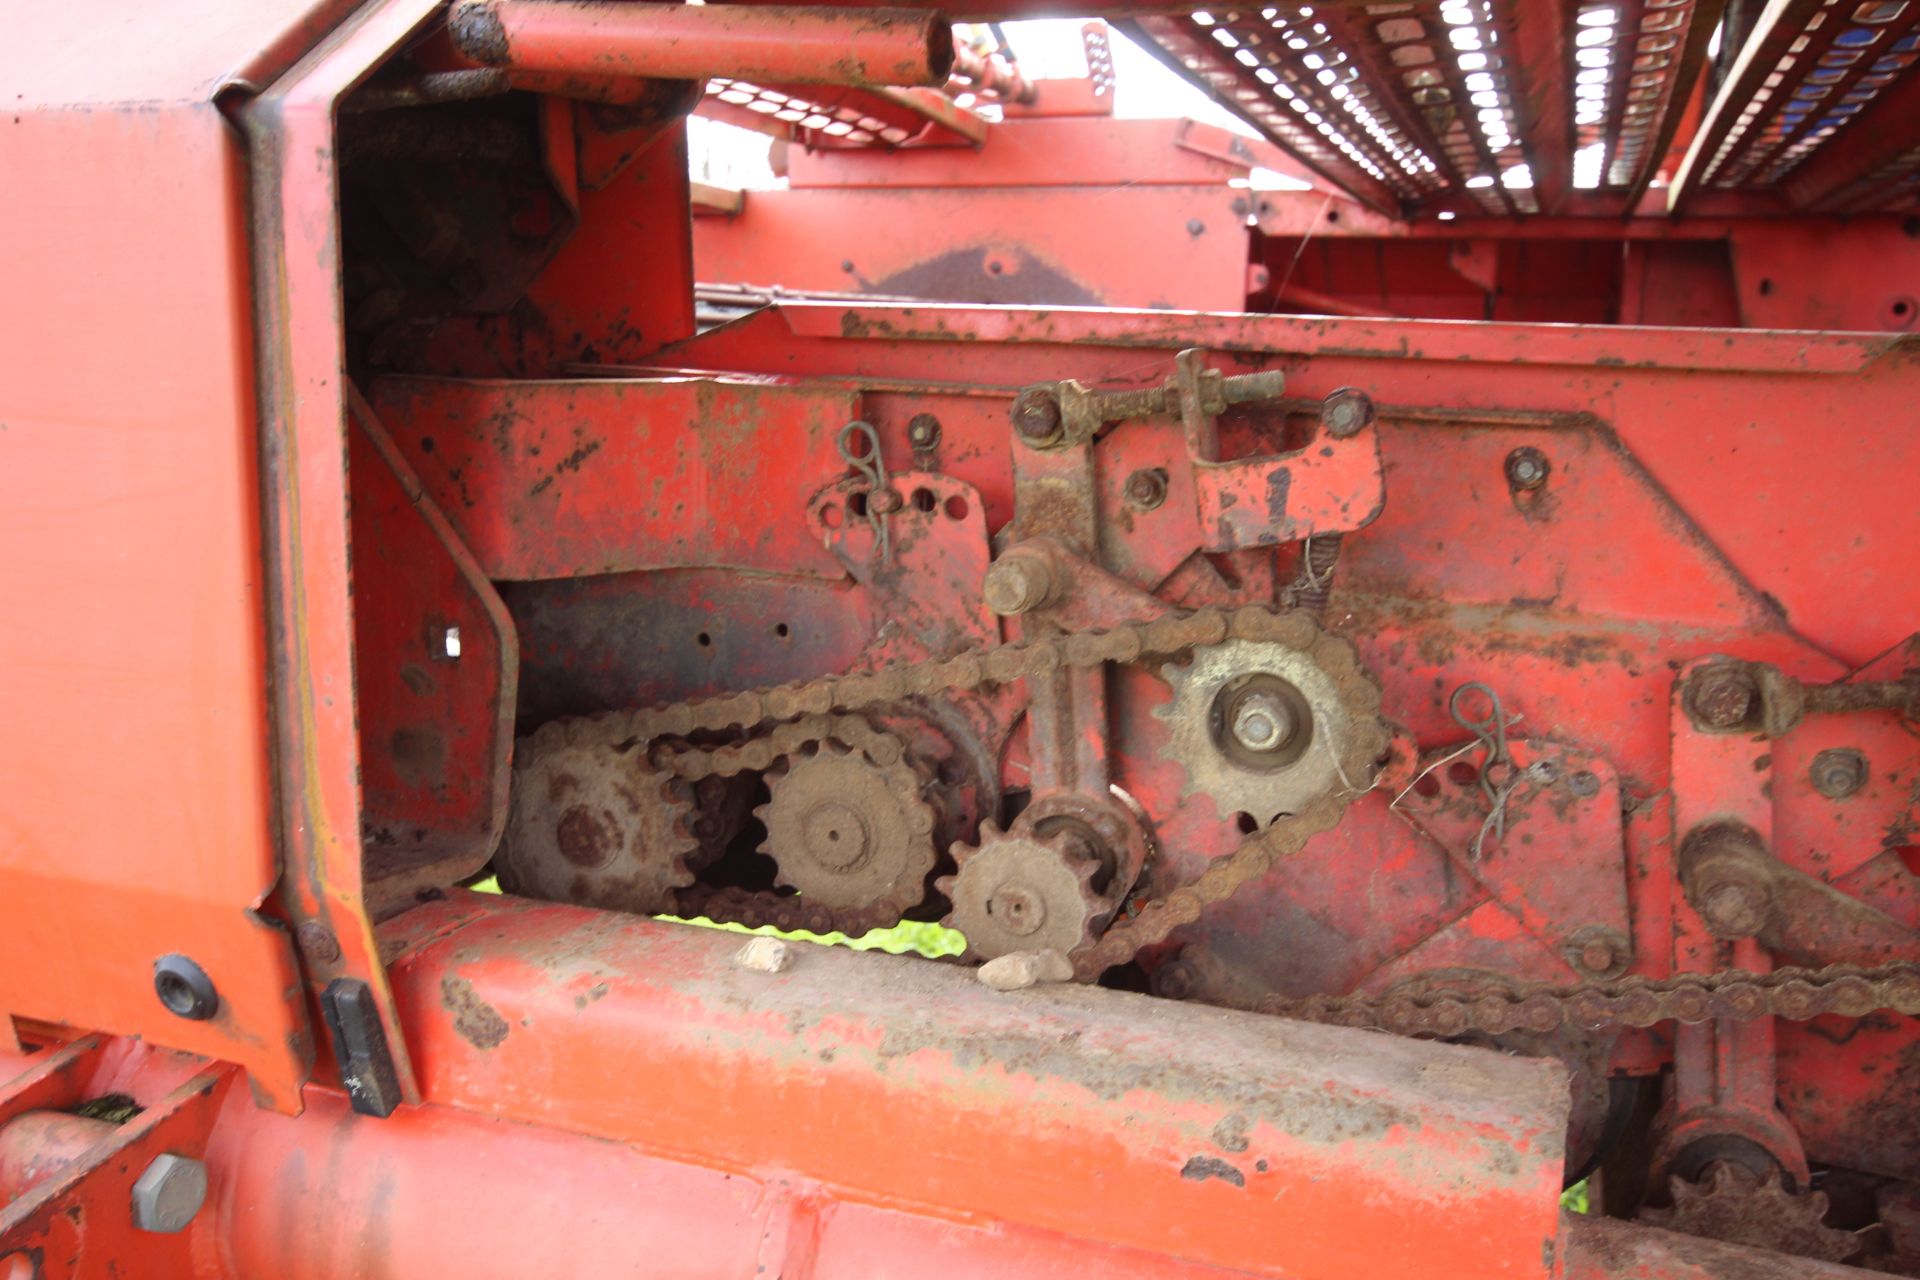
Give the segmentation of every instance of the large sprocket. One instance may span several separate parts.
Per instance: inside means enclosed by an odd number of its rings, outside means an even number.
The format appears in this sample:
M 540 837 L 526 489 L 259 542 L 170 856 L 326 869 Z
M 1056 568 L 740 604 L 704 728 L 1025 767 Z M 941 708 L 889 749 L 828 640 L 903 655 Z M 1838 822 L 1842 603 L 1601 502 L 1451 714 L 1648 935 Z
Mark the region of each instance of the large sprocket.
M 1321 632 L 1305 647 L 1237 637 L 1193 649 L 1190 663 L 1168 663 L 1161 671 L 1172 690 L 1171 700 L 1153 713 L 1168 725 L 1169 739 L 1160 754 L 1180 764 L 1188 777 L 1183 793 L 1211 798 L 1222 819 L 1245 815 L 1256 829 L 1301 810 L 1325 795 L 1362 792 L 1371 784 L 1373 760 L 1389 740 L 1377 717 L 1377 692 L 1351 678 L 1362 673 L 1349 643 Z M 1348 691 L 1363 685 L 1374 697 L 1356 700 Z
M 700 847 L 688 824 L 693 805 L 689 788 L 649 763 L 645 750 L 566 741 L 565 735 L 542 733 L 519 743 L 507 832 L 495 864 L 504 888 L 528 896 L 647 914 L 673 911 L 675 891 L 693 883 L 695 874 L 688 860 Z

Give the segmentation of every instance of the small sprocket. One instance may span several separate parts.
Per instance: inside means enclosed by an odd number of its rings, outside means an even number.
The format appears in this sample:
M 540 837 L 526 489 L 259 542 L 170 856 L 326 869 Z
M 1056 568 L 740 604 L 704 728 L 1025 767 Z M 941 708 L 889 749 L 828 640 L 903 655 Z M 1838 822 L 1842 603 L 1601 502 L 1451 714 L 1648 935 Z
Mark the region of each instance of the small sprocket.
M 943 923 L 966 936 L 970 953 L 987 959 L 1017 952 L 1055 951 L 1064 956 L 1093 941 L 1112 913 L 1111 903 L 1093 888 L 1103 865 L 1086 843 L 1067 830 L 1041 835 L 1017 821 L 1009 832 L 990 821 L 981 824 L 979 846 L 956 845 L 952 851 L 959 870 L 935 883 L 953 904 Z
M 1709 1164 L 1696 1182 L 1676 1176 L 1671 1179 L 1672 1207 L 1643 1209 L 1641 1219 L 1673 1231 L 1751 1246 L 1789 1255 L 1842 1263 L 1862 1251 L 1863 1241 L 1853 1233 L 1825 1225 L 1829 1198 L 1822 1192 L 1795 1194 L 1784 1188 L 1777 1168 L 1763 1177 L 1736 1161 L 1720 1160 Z
M 506 834 L 495 864 L 504 888 L 527 896 L 646 914 L 673 911 L 675 891 L 693 883 L 695 874 L 688 861 L 700 847 L 688 824 L 693 802 L 688 787 L 651 765 L 643 749 L 569 743 L 559 734 L 537 734 L 519 744 Z

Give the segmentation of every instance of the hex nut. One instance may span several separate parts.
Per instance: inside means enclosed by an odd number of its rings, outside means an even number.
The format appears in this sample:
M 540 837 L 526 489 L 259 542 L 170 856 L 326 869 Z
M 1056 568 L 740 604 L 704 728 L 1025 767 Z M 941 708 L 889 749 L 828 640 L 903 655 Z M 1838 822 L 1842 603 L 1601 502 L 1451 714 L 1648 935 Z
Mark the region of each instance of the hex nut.
M 1138 511 L 1148 511 L 1158 508 L 1166 501 L 1169 475 L 1162 468 L 1143 468 L 1130 474 L 1124 486 L 1124 495 L 1128 506 Z
M 1744 663 L 1724 662 L 1697 670 L 1689 680 L 1685 696 L 1685 705 L 1690 717 L 1703 729 L 1727 731 L 1742 728 L 1752 715 L 1760 693 L 1757 681 Z
M 1868 762 L 1861 752 L 1852 748 L 1828 748 L 1817 753 L 1810 766 L 1809 775 L 1812 786 L 1822 796 L 1831 799 L 1842 799 L 1857 793 L 1869 780 Z
M 1033 447 L 1043 447 L 1056 441 L 1061 435 L 1063 422 L 1060 406 L 1053 392 L 1045 387 L 1023 389 L 1016 398 L 1011 413 L 1014 430 L 1021 440 Z
M 1373 421 L 1376 412 L 1371 396 L 1355 388 L 1338 388 L 1326 397 L 1321 408 L 1321 424 L 1335 439 L 1347 439 L 1357 434 Z
M 142 1231 L 170 1234 L 184 1230 L 203 1206 L 208 1192 L 208 1177 L 205 1165 L 201 1161 L 164 1152 L 153 1160 L 132 1187 L 131 1200 L 134 1225 Z
M 941 437 L 941 424 L 936 416 L 926 413 L 914 415 L 908 422 L 907 431 L 909 442 L 915 451 L 925 451 L 933 449 L 938 443 Z

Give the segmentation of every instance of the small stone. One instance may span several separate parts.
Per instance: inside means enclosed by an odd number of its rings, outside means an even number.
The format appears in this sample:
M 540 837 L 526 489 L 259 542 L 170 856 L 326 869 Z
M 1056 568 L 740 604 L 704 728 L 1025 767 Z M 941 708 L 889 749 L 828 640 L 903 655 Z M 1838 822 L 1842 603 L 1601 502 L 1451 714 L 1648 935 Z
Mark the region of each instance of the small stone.
M 751 971 L 772 974 L 781 972 L 791 967 L 795 958 L 793 945 L 776 937 L 759 936 L 750 940 L 736 953 L 735 962 L 742 967 Z
M 989 960 L 976 971 L 978 979 L 987 986 L 998 991 L 1020 990 L 1041 983 L 1069 982 L 1073 976 L 1073 965 L 1056 950 L 1049 949 L 1041 952 L 1015 952 Z

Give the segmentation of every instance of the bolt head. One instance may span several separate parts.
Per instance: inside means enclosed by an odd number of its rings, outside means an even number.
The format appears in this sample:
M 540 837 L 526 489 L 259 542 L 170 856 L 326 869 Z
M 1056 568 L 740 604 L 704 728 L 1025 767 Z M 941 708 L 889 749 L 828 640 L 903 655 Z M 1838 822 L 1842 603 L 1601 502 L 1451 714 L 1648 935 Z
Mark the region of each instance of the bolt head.
M 1052 578 L 1043 563 L 1032 557 L 1013 554 L 995 562 L 989 568 L 983 584 L 983 597 L 989 608 L 999 616 L 1012 616 L 1029 612 L 1045 604 L 1052 592 Z
M 1155 509 L 1164 503 L 1167 495 L 1167 478 L 1164 472 L 1156 468 L 1136 470 L 1129 476 L 1125 486 L 1125 496 L 1129 505 L 1135 509 L 1143 511 Z
M 1688 706 L 1694 718 L 1702 727 L 1723 730 L 1735 729 L 1745 724 L 1752 713 L 1758 694 L 1757 683 L 1744 665 L 1729 663 L 1703 669 L 1694 676 L 1687 697 Z
M 1375 414 L 1374 403 L 1366 393 L 1354 388 L 1339 388 L 1323 400 L 1320 421 L 1329 434 L 1336 438 L 1350 438 L 1372 422 Z
M 315 964 L 330 965 L 338 962 L 342 957 L 342 951 L 337 938 L 325 925 L 316 920 L 301 922 L 296 929 L 296 938 L 304 954 Z
M 909 421 L 907 429 L 909 442 L 916 451 L 930 449 L 938 443 L 941 435 L 941 427 L 937 418 L 930 414 L 917 414 Z
M 1817 792 L 1828 799 L 1841 799 L 1852 795 L 1861 789 L 1869 779 L 1868 763 L 1862 753 L 1852 748 L 1831 748 L 1819 752 L 1815 757 L 1810 768 L 1810 781 Z
M 1546 483 L 1551 469 L 1550 464 L 1544 453 L 1533 447 L 1523 447 L 1512 451 L 1505 461 L 1505 473 L 1510 486 L 1517 491 L 1523 491 L 1537 489 Z
M 1016 433 L 1023 442 L 1035 447 L 1050 443 L 1060 435 L 1062 424 L 1060 406 L 1052 393 L 1044 388 L 1029 388 L 1017 396 L 1012 409 L 1012 422 Z
M 1568 781 L 1569 787 L 1573 794 L 1582 798 L 1591 798 L 1601 790 L 1601 783 L 1598 775 L 1589 770 L 1578 770 L 1571 775 Z
M 172 1234 L 185 1229 L 204 1204 L 209 1189 L 206 1166 L 200 1161 L 164 1152 L 152 1161 L 133 1186 L 131 1196 L 134 1225 L 142 1231 Z
M 1604 973 L 1613 968 L 1616 960 L 1612 946 L 1604 940 L 1596 939 L 1586 943 L 1582 948 L 1580 954 L 1580 964 L 1590 973 Z
M 1243 698 L 1234 708 L 1234 717 L 1231 728 L 1235 740 L 1241 747 L 1254 752 L 1270 752 L 1280 749 L 1292 737 L 1296 727 L 1293 711 L 1283 699 L 1269 694 L 1253 693 Z

